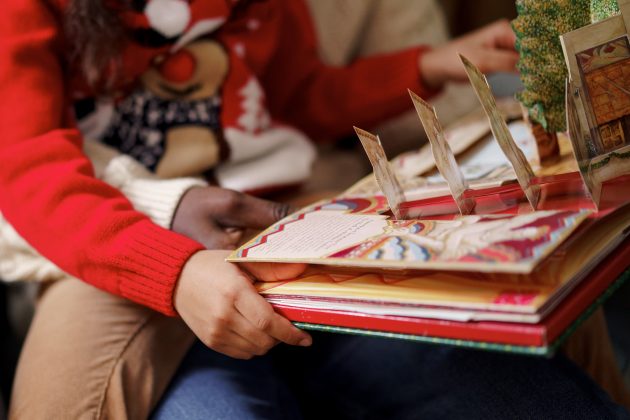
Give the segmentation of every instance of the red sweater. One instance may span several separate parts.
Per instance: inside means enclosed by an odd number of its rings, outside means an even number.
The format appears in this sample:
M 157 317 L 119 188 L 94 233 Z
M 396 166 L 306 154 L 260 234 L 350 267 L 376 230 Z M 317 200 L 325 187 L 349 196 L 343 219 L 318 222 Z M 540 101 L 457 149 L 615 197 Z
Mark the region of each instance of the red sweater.
M 91 164 L 82 152 L 82 139 L 71 113 L 72 99 L 86 94 L 82 78 L 66 66 L 61 20 L 67 0 L 4 0 L 0 23 L 0 211 L 21 235 L 43 255 L 67 272 L 102 289 L 171 315 L 175 314 L 172 302 L 173 289 L 185 261 L 203 246 L 194 241 L 153 224 L 146 216 L 136 211 L 121 193 L 95 178 Z M 426 96 L 430 93 L 420 85 L 417 61 L 421 48 L 360 60 L 345 69 L 324 66 L 317 57 L 315 36 L 305 5 L 299 0 L 254 2 L 238 14 L 231 14 L 234 2 L 227 0 L 190 0 L 190 27 L 201 20 L 223 18 L 226 22 L 212 35 L 227 48 L 230 59 L 230 71 L 222 89 L 223 107 L 221 118 L 224 127 L 237 126 L 242 110 L 238 92 L 252 78 L 256 78 L 266 93 L 265 105 L 274 120 L 294 125 L 312 135 L 333 137 L 348 133 L 352 125 L 369 126 L 408 109 L 409 102 L 405 89 L 409 88 Z M 166 53 L 170 47 L 147 48 L 130 41 L 123 53 L 121 88 L 129 87 L 148 67 L 155 56 Z M 127 13 L 123 20 L 129 25 L 143 25 L 147 18 Z

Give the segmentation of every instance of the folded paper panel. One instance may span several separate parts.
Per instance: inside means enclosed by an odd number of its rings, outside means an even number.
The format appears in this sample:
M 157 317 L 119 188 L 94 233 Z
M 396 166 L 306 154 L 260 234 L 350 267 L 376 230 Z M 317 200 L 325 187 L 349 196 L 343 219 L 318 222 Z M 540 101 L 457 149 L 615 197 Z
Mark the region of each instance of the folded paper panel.
M 400 204 L 404 202 L 405 198 L 403 190 L 387 158 L 379 137 L 360 128 L 354 127 L 356 133 L 372 165 L 376 180 L 383 194 L 386 198 L 393 214 L 396 219 L 402 219 L 402 215 L 400 211 Z
M 445 137 L 444 132 L 438 119 L 434 108 L 421 98 L 410 90 L 408 90 L 415 108 L 429 140 L 436 167 L 449 186 L 450 191 L 459 210 L 462 215 L 470 214 L 474 208 L 474 200 L 464 197 L 464 193 L 468 188 L 468 184 L 463 174 L 456 161 L 453 153 Z
M 495 99 L 492 93 L 486 78 L 475 65 L 470 62 L 467 58 L 460 54 L 460 58 L 464 65 L 466 72 L 480 102 L 490 122 L 491 129 L 503 152 L 510 162 L 515 172 L 518 181 L 533 209 L 537 208 L 539 197 L 539 188 L 532 182 L 535 175 L 529 163 L 522 152 L 516 144 L 508 128 L 506 123 L 497 107 Z

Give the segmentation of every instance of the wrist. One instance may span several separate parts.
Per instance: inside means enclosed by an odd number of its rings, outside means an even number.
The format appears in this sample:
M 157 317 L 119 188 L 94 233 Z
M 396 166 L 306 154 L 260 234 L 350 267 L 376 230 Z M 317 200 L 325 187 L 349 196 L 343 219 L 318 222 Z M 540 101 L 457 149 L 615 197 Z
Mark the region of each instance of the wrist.
M 188 212 L 185 208 L 184 202 L 189 199 L 196 194 L 199 190 L 205 188 L 200 185 L 192 185 L 183 192 L 179 198 L 172 213 L 169 228 L 174 231 L 179 233 L 183 233 L 185 231 L 181 227 L 182 222 L 189 218 L 191 214 L 187 214 Z M 191 200 L 195 201 L 194 196 Z
M 181 269 L 178 279 L 174 286 L 172 296 L 172 304 L 175 311 L 179 316 L 184 318 L 191 306 L 191 301 L 198 296 L 200 290 L 208 290 L 208 287 L 212 287 L 212 275 L 219 276 L 226 275 L 222 270 L 228 263 L 224 261 L 230 253 L 230 251 L 218 250 L 199 250 L 190 256 Z
M 423 85 L 428 89 L 433 90 L 441 90 L 446 81 L 443 65 L 441 62 L 440 54 L 438 50 L 430 49 L 419 54 L 418 59 L 419 74 Z
M 173 289 L 172 299 L 173 307 L 177 314 L 181 315 L 181 311 L 184 305 L 183 303 L 186 299 L 186 292 L 185 290 L 192 278 L 198 270 L 199 260 L 203 259 L 203 257 L 206 251 L 201 250 L 192 254 L 185 263 L 182 268 L 179 276 Z

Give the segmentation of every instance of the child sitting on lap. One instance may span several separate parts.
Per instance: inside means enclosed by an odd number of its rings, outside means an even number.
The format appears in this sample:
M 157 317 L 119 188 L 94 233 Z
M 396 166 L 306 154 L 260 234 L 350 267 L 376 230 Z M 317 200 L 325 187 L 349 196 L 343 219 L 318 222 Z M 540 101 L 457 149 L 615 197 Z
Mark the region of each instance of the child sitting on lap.
M 307 178 L 313 150 L 303 132 L 313 138 L 342 136 L 352 124 L 370 126 L 409 108 L 406 87 L 428 98 L 447 80 L 466 79 L 455 52 L 463 52 L 485 71 L 513 70 L 518 56 L 513 50 L 514 36 L 504 21 L 434 50 L 422 47 L 361 60 L 346 68 L 325 67 L 317 58 L 312 28 L 303 1 L 191 0 L 8 0 L 0 17 L 0 75 L 3 87 L 0 114 L 3 135 L 0 141 L 0 209 L 4 217 L 3 240 L 34 262 L 40 253 L 51 262 L 20 272 L 23 262 L 2 265 L 6 277 L 56 279 L 43 293 L 19 363 L 10 411 L 13 418 L 147 417 L 177 369 L 179 374 L 157 415 L 189 418 L 191 412 L 177 414 L 178 390 L 191 389 L 186 407 L 193 409 L 199 401 L 205 416 L 256 415 L 257 397 L 274 408 L 281 393 L 264 396 L 284 374 L 274 371 L 289 366 L 271 359 L 277 352 L 251 361 L 237 360 L 265 354 L 279 342 L 309 347 L 312 337 L 292 326 L 255 292 L 250 276 L 225 260 L 226 251 L 238 241 L 243 228 L 263 228 L 286 214 L 286 207 L 180 177 L 199 176 L 224 187 L 246 191 L 260 191 L 296 184 Z M 424 346 L 373 343 L 356 363 L 383 364 L 379 374 L 416 376 L 408 390 L 434 392 L 434 371 L 409 369 L 429 353 Z M 373 399 L 376 412 L 392 406 L 407 414 L 420 403 L 416 395 L 397 391 L 390 378 L 370 376 L 370 368 L 349 373 L 349 387 L 369 384 L 384 400 Z M 575 384 L 576 399 L 591 386 L 562 362 L 523 363 L 522 373 L 548 371 L 548 387 Z M 343 364 L 329 356 L 338 351 L 361 352 L 361 341 L 341 336 L 322 338 L 322 347 L 315 346 L 307 359 L 322 368 L 327 360 L 338 374 Z M 300 273 L 304 266 L 259 264 L 242 267 L 264 281 L 289 278 Z M 432 366 L 462 367 L 469 354 L 451 349 L 433 352 Z M 588 402 L 594 414 L 618 410 L 596 391 Z M 203 373 L 219 387 L 189 382 L 187 372 Z M 83 136 L 99 138 L 126 156 L 83 140 Z M 253 374 L 270 381 L 253 390 L 246 387 Z M 487 363 L 500 372 L 509 359 L 487 357 Z M 511 401 L 524 390 L 516 384 L 506 390 L 505 401 Z M 192 333 L 208 348 L 200 345 L 179 365 L 194 339 Z M 481 377 L 475 371 L 459 388 L 474 385 Z M 369 394 L 349 397 L 348 406 L 354 407 Z M 278 348 L 292 356 L 300 354 L 297 348 Z M 175 179 L 159 180 L 145 174 L 145 168 L 159 177 Z M 430 412 L 436 400 L 432 397 L 425 407 Z M 218 398 L 220 389 L 235 391 Z M 86 155 L 99 159 L 93 167 Z M 452 409 L 464 410 L 464 400 Z

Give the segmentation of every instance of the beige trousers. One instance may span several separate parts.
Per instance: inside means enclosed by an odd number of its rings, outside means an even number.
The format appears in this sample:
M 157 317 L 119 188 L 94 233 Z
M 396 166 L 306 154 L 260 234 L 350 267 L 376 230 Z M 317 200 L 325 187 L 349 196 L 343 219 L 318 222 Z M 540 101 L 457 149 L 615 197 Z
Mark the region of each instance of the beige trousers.
M 67 279 L 50 284 L 41 297 L 18 364 L 9 414 L 9 419 L 143 419 L 149 416 L 195 337 L 180 319 L 167 317 L 123 299 L 106 293 L 75 279 Z

